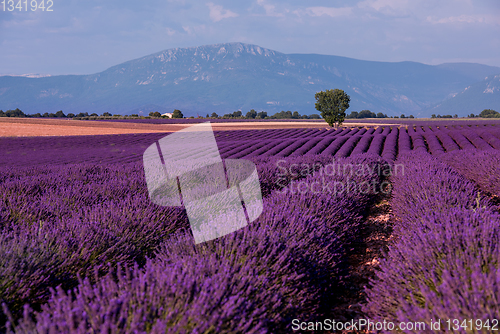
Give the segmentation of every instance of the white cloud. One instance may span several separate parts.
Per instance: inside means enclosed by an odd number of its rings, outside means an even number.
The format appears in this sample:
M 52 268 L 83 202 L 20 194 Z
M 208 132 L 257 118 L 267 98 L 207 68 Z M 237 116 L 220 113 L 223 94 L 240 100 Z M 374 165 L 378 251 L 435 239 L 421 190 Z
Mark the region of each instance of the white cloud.
M 491 15 L 461 15 L 459 16 L 453 16 L 441 18 L 438 18 L 430 16 L 427 17 L 427 21 L 433 24 L 445 24 L 466 23 L 479 23 L 492 24 L 499 25 L 500 21 L 500 17 L 496 17 Z
M 325 15 L 327 16 L 334 17 L 349 16 L 352 12 L 352 8 L 348 7 L 337 8 L 333 7 L 323 7 L 320 6 L 316 7 L 309 7 L 304 10 L 306 11 L 300 10 L 301 11 L 297 10 L 293 12 L 299 16 L 303 14 L 309 15 L 310 16 L 317 17 Z
M 277 17 L 284 17 L 284 14 L 282 13 L 276 12 L 276 6 L 274 5 L 269 4 L 265 3 L 265 0 L 257 0 L 257 4 L 264 8 L 265 12 L 266 12 L 266 16 Z
M 172 29 L 167 27 L 166 29 L 165 27 L 165 31 L 168 36 L 173 36 L 176 32 L 176 31 Z
M 34 27 L 42 22 L 42 16 L 35 13 L 26 13 L 26 15 L 19 14 L 15 12 L 12 15 L 12 19 L 9 20 L 5 19 L 5 21 L 0 19 L 0 23 L 3 23 L 3 28 L 7 29 L 10 28 L 14 29 L 18 29 L 22 27 L 26 27 L 30 28 Z
M 408 0 L 366 0 L 358 3 L 358 7 L 362 9 L 372 9 L 383 14 L 390 15 L 406 15 L 409 11 L 410 4 Z
M 182 26 L 182 29 L 189 35 L 197 35 L 205 32 L 207 28 L 206 25 L 202 24 L 203 25 L 191 26 Z
M 221 20 L 227 18 L 236 17 L 240 16 L 238 14 L 229 10 L 227 10 L 223 9 L 223 7 L 219 5 L 215 5 L 215 4 L 211 2 L 206 4 L 209 7 L 210 11 L 209 15 L 213 22 L 217 22 Z

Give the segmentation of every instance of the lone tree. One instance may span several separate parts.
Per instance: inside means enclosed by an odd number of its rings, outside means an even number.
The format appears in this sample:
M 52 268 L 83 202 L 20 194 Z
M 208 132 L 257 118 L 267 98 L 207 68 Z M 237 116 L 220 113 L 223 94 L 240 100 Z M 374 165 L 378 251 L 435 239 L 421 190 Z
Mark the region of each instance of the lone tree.
M 325 120 L 331 127 L 341 125 L 344 120 L 346 116 L 345 112 L 349 107 L 350 97 L 343 90 L 337 89 L 332 90 L 328 90 L 319 92 L 315 94 L 316 103 L 315 106 L 317 110 L 321 112 L 321 115 Z

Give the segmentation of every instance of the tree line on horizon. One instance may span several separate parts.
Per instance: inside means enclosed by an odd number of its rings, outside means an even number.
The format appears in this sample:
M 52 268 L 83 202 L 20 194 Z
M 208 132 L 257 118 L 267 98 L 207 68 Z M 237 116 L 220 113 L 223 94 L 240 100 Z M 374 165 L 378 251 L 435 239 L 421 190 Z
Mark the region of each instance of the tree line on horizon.
M 346 115 L 346 119 L 354 119 L 373 118 L 389 118 L 389 116 L 388 115 L 381 112 L 377 113 L 377 114 L 368 110 L 363 110 L 359 112 L 353 110 L 350 114 Z
M 26 114 L 18 108 L 5 111 L 0 110 L 0 117 L 11 117 L 50 118 L 77 118 L 100 117 L 134 117 L 139 118 L 143 117 L 168 118 L 168 116 L 164 116 L 158 111 L 149 113 L 149 116 L 140 116 L 137 114 L 125 115 L 113 114 L 106 112 L 100 115 L 96 113 L 81 112 L 77 114 L 71 113 L 66 114 L 61 110 L 54 113 L 44 113 Z M 311 119 L 318 119 L 325 118 L 317 114 L 302 115 L 297 111 L 283 111 L 270 115 L 264 111 L 257 112 L 256 110 L 252 109 L 244 115 L 240 110 L 220 116 L 216 113 L 208 114 L 204 117 L 198 116 L 196 118 L 221 119 Z M 385 118 L 399 118 L 404 119 L 406 118 L 413 119 L 414 115 L 405 116 L 405 113 L 398 116 L 389 116 L 381 112 L 375 113 L 369 110 L 363 110 L 359 112 L 353 111 L 345 115 L 345 119 Z M 472 113 L 467 116 L 469 118 L 500 118 L 500 113 L 491 109 L 485 109 L 476 115 Z M 458 118 L 458 114 L 452 115 L 440 115 L 432 114 L 430 118 Z M 172 118 L 185 118 L 181 110 L 174 109 Z M 192 115 L 190 118 L 194 118 Z
M 225 114 L 221 116 L 214 112 L 211 115 L 207 114 L 206 118 L 235 119 L 233 118 L 252 119 L 322 119 L 318 114 L 305 115 L 301 115 L 298 111 L 281 111 L 272 115 L 268 115 L 268 113 L 264 111 L 257 112 L 256 110 L 252 109 L 245 114 L 245 115 L 239 110 L 229 114 Z
M 220 116 L 214 112 L 211 115 L 207 114 L 205 118 L 230 119 L 240 118 L 243 119 L 322 119 L 318 114 L 302 115 L 297 111 L 292 112 L 290 111 L 283 111 L 276 113 L 273 115 L 269 115 L 264 111 L 258 112 L 252 109 L 244 115 L 240 110 Z M 47 113 L 42 114 L 38 113 L 34 114 L 26 114 L 18 108 L 14 110 L 8 110 L 5 112 L 0 109 L 0 117 L 41 118 L 74 118 L 97 117 L 124 117 L 128 115 L 110 114 L 112 113 L 104 112 L 101 116 L 96 113 L 89 114 L 88 112 L 76 114 L 70 113 L 66 114 L 61 110 L 54 113 Z M 163 116 L 160 112 L 156 111 L 157 112 L 150 112 L 148 117 L 163 118 L 168 118 L 168 116 Z M 175 109 L 172 114 L 172 118 L 184 118 L 182 111 Z M 129 117 L 144 117 L 137 114 L 133 114 Z M 199 116 L 196 118 L 204 118 Z

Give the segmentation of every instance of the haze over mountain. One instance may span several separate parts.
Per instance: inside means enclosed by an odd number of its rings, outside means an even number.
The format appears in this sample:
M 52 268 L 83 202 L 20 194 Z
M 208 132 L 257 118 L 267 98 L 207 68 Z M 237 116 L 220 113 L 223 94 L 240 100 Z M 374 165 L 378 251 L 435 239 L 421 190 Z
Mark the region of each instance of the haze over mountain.
M 434 113 L 467 115 L 488 108 L 500 110 L 500 68 L 472 63 L 461 63 L 430 65 L 413 62 L 401 62 L 395 63 L 366 61 L 336 56 L 309 54 L 286 54 L 252 45 L 241 43 L 228 43 L 196 47 L 170 49 L 114 66 L 100 73 L 88 75 L 68 75 L 44 77 L 0 76 L 0 110 L 19 108 L 28 114 L 61 111 L 66 113 L 93 112 L 100 114 L 107 112 L 114 114 L 148 113 L 152 111 L 169 112 L 176 108 L 182 110 L 185 116 L 194 116 L 215 112 L 220 115 L 238 110 L 245 112 L 251 109 L 266 111 L 270 114 L 284 110 L 298 111 L 302 114 L 316 113 L 314 94 L 321 90 L 339 88 L 344 90 L 352 97 L 349 111 L 366 109 L 391 115 L 410 114 L 423 117 Z

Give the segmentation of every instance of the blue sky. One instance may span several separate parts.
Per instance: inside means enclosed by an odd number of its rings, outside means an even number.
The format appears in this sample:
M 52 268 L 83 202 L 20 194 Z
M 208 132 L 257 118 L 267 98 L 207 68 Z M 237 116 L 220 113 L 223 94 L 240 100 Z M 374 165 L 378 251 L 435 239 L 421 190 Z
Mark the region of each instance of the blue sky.
M 102 71 L 111 66 L 166 49 L 229 42 L 244 42 L 286 53 L 317 53 L 380 61 L 414 61 L 430 64 L 449 62 L 472 62 L 500 66 L 500 0 L 427 0 L 297 1 L 258 0 L 242 2 L 223 0 L 200 1 L 184 0 L 150 0 L 146 1 L 112 0 L 53 0 L 52 12 L 4 11 L 0 3 L 0 74 L 89 74 Z

